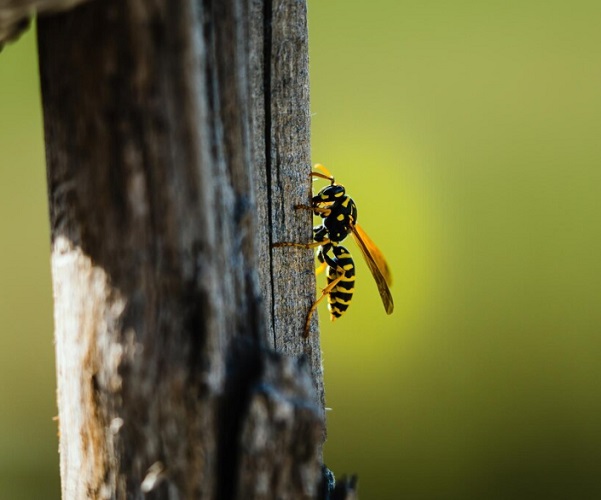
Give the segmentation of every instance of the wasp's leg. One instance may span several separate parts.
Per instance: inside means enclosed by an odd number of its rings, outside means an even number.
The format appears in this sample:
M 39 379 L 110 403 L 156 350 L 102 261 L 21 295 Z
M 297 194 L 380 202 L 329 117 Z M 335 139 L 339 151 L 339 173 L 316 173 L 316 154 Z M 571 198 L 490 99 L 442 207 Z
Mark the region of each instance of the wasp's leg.
M 281 242 L 273 243 L 271 247 L 297 247 L 310 249 L 319 247 L 320 246 L 324 246 L 327 248 L 331 243 L 329 238 L 327 238 L 327 229 L 322 225 L 313 227 L 313 237 L 314 241 L 307 243 L 285 242 Z
M 307 315 L 303 337 L 306 338 L 309 336 L 310 330 L 310 326 L 311 318 L 313 314 L 322 300 L 330 294 L 330 293 L 344 277 L 344 270 L 340 268 L 337 269 L 339 276 L 330 283 L 322 290 L 321 295 L 313 304 L 310 309 Z
M 296 204 L 298 205 L 294 205 L 294 207 L 296 210 L 303 209 L 312 211 L 314 210 L 311 206 L 300 204 Z
M 272 244 L 272 248 L 285 247 L 297 247 L 301 248 L 312 249 L 331 242 L 328 240 L 322 241 L 316 241 L 308 243 L 284 242 L 277 242 Z
M 319 267 L 316 268 L 316 275 L 318 275 L 322 273 L 326 268 L 327 267 L 327 263 L 326 262 L 322 262 Z
M 325 243 L 322 247 L 318 248 L 315 255 L 320 264 L 316 269 L 316 275 L 321 273 L 328 267 L 328 263 L 326 261 L 326 256 L 331 247 L 331 243 Z M 317 237 L 314 239 L 319 240 Z
M 315 215 L 320 215 L 323 217 L 327 217 L 331 212 L 331 208 L 312 206 L 311 206 L 299 204 L 294 206 L 294 208 L 298 210 L 301 209 L 312 211 Z

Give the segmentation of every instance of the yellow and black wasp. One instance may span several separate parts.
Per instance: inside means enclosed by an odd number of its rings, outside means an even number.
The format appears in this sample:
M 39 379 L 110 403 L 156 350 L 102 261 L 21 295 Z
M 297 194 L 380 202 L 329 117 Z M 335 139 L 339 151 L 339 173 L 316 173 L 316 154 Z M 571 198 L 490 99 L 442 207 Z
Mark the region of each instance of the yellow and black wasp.
M 323 219 L 322 223 L 312 229 L 314 242 L 308 243 L 280 242 L 272 246 L 277 247 L 291 246 L 306 248 L 317 248 L 316 256 L 321 264 L 318 269 L 318 273 L 326 269 L 327 285 L 322 291 L 320 296 L 310 308 L 305 324 L 304 337 L 308 336 L 312 314 L 323 299 L 328 296 L 328 307 L 332 322 L 346 312 L 353 295 L 355 279 L 355 266 L 349 251 L 340 243 L 351 233 L 360 249 L 376 282 L 386 313 L 391 314 L 394 308 L 393 300 L 389 288 L 392 282 L 391 273 L 382 253 L 357 223 L 357 209 L 354 201 L 346 193 L 344 186 L 340 185 L 323 165 L 317 164 L 314 168 L 320 172 L 314 171 L 309 176 L 327 180 L 331 183 L 311 198 L 311 205 L 296 205 L 295 209 L 307 209 Z

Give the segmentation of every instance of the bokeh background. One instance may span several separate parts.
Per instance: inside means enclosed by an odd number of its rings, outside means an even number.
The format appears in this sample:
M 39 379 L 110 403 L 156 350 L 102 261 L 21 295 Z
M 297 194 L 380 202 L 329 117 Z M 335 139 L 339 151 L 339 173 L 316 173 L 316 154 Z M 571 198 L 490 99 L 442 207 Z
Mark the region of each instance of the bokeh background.
M 309 16 L 313 125 L 313 161 L 324 163 L 346 187 L 359 206 L 359 221 L 384 252 L 394 272 L 395 314 L 386 317 L 374 284 L 356 246 L 349 244 L 359 266 L 355 297 L 348 313 L 334 324 L 322 320 L 328 413 L 327 464 L 337 473 L 359 473 L 362 499 L 601 499 L 601 3 L 591 1 L 503 1 L 309 0 Z M 43 143 L 34 32 L 0 53 L 0 436 L 0 499 L 50 499 L 59 497 L 51 296 Z

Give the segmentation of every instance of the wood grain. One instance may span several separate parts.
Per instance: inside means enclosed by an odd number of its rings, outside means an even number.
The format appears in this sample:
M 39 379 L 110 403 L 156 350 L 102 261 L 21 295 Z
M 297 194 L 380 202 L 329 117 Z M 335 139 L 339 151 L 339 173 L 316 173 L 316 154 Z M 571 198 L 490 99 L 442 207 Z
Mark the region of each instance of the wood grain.
M 324 439 L 323 386 L 317 326 L 309 340 L 302 339 L 302 323 L 314 295 L 313 259 L 310 252 L 284 252 L 269 245 L 281 239 L 310 239 L 311 219 L 291 208 L 309 195 L 309 124 L 306 13 L 305 2 L 238 0 L 102 0 L 39 21 L 39 44 L 47 155 L 55 310 L 62 489 L 64 498 L 276 498 L 316 498 L 322 481 L 321 448 Z

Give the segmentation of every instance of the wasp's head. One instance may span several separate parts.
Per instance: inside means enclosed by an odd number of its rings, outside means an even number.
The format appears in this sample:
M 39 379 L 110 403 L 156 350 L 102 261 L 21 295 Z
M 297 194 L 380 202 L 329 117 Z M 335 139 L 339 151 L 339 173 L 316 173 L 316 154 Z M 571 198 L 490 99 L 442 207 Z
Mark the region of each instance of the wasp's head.
M 342 185 L 334 184 L 326 187 L 319 191 L 313 198 L 313 203 L 319 203 L 317 204 L 332 202 L 336 202 L 340 201 L 344 199 L 345 193 L 345 189 Z

